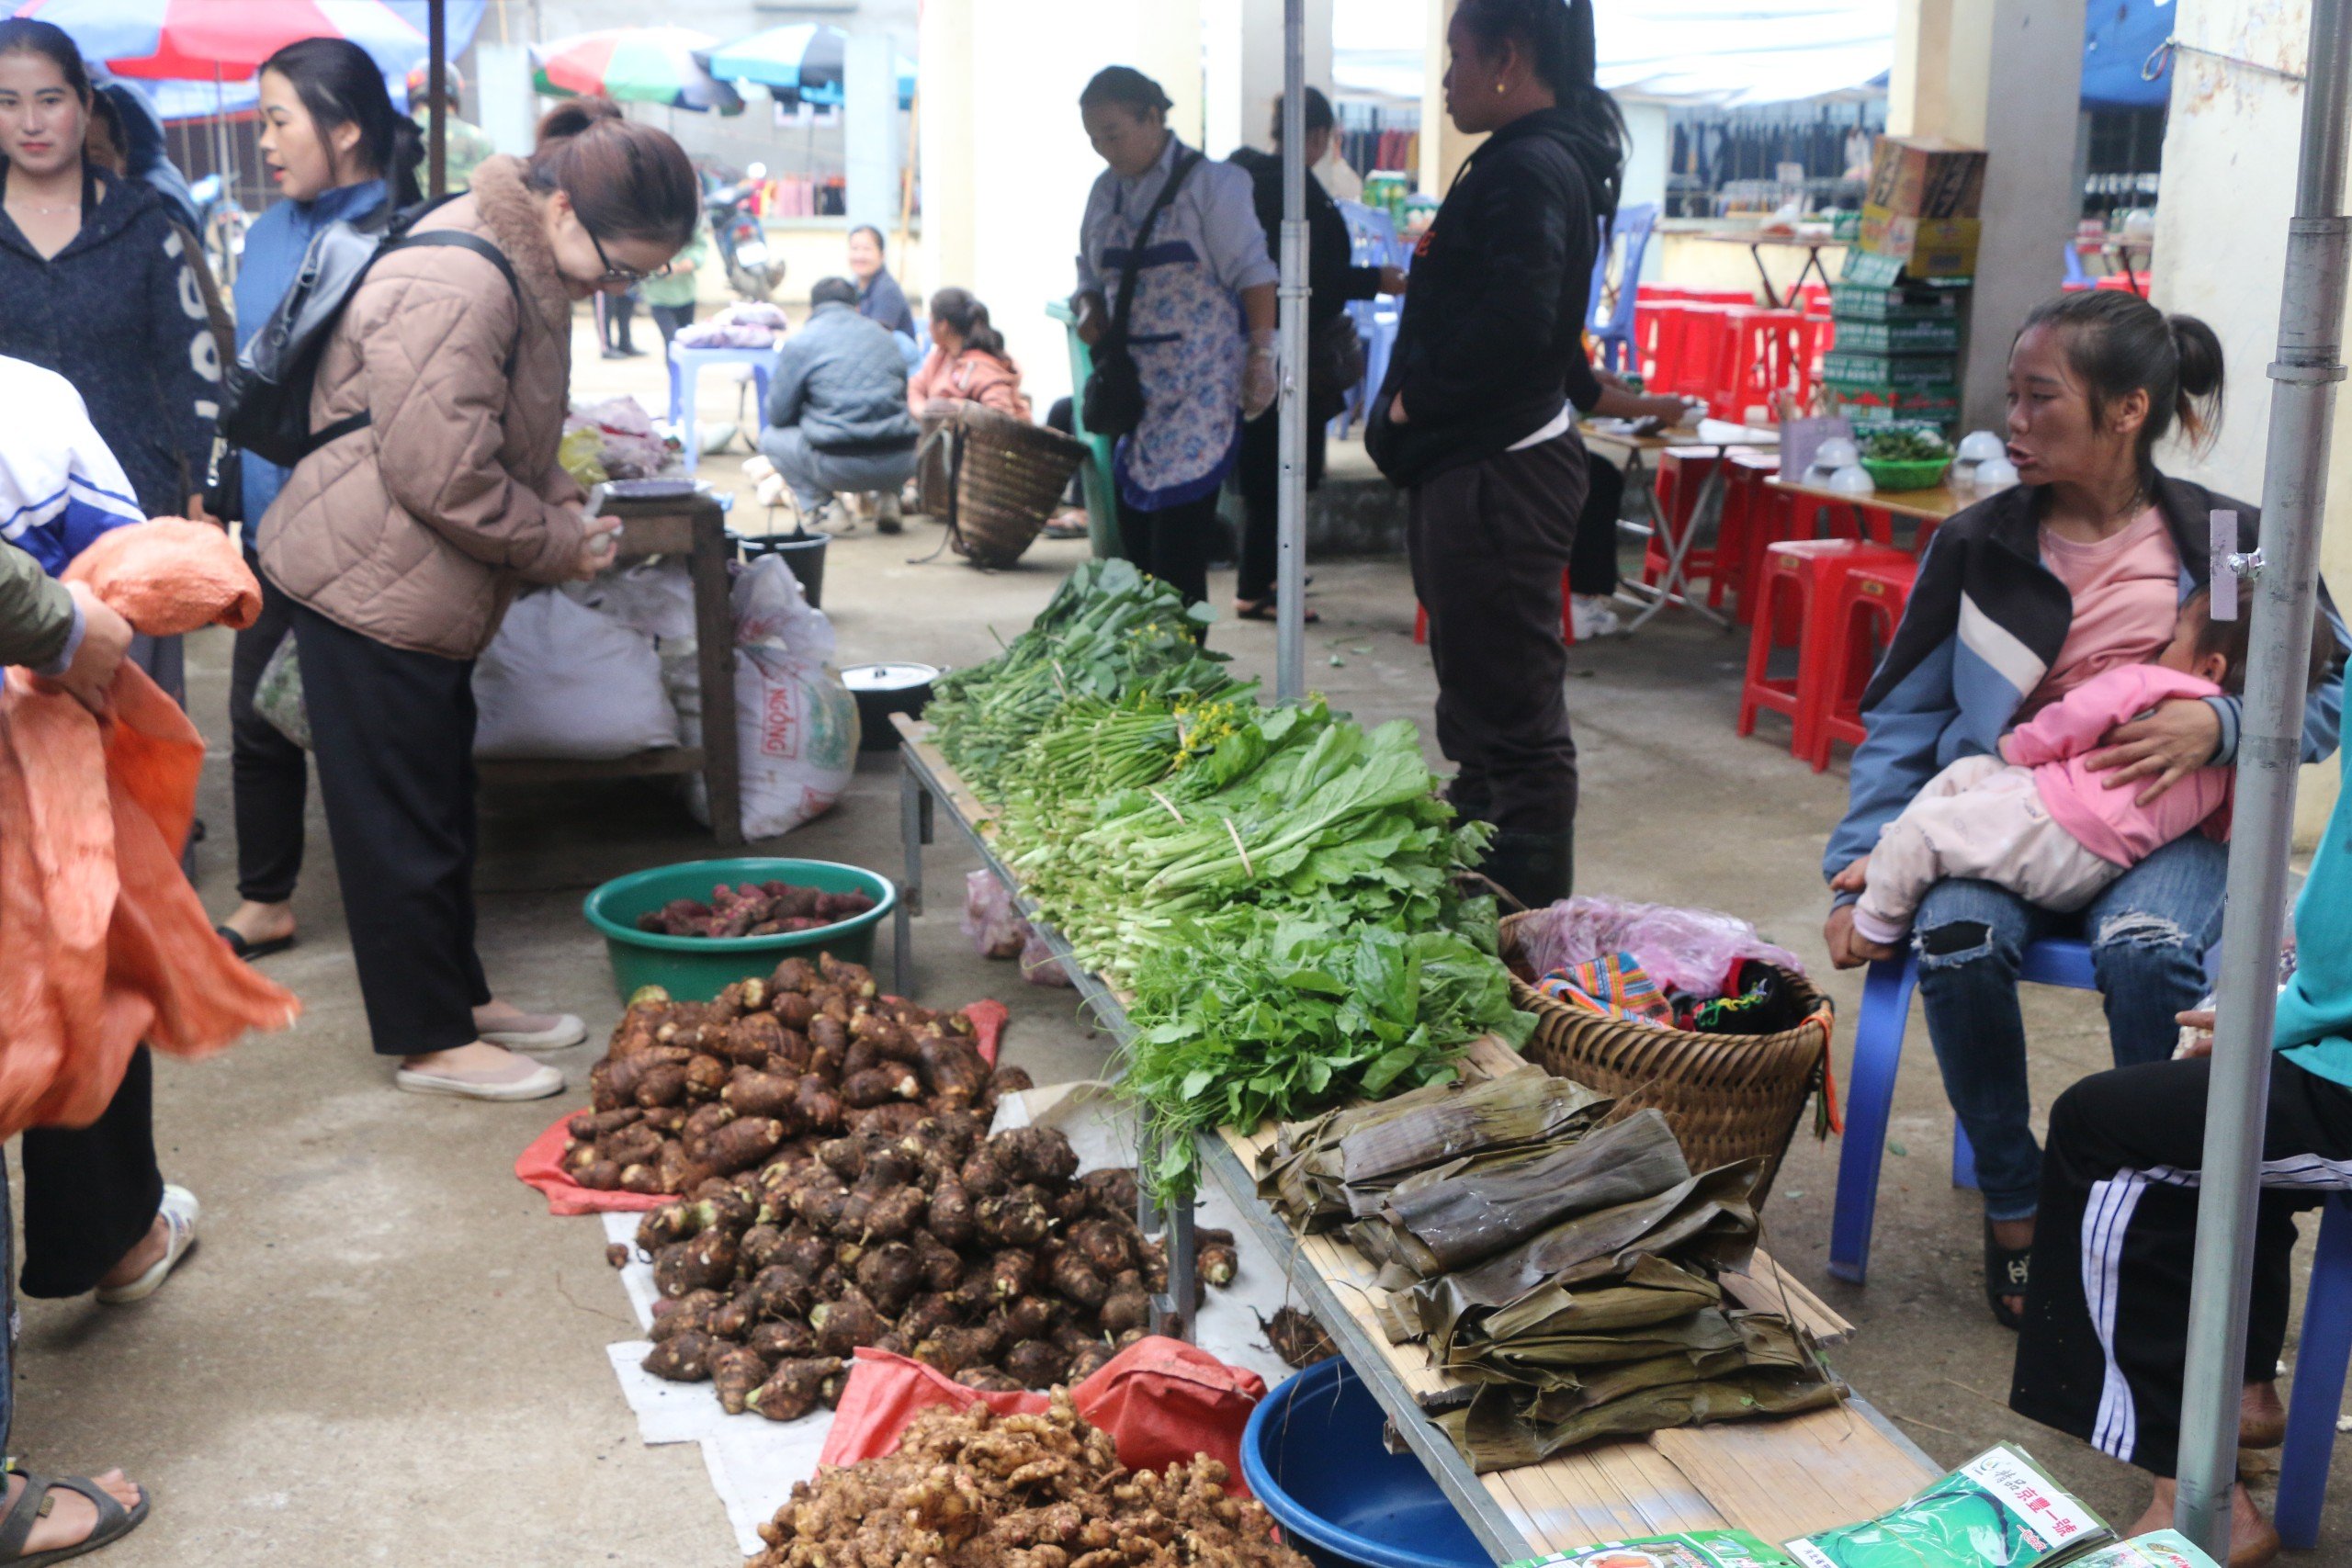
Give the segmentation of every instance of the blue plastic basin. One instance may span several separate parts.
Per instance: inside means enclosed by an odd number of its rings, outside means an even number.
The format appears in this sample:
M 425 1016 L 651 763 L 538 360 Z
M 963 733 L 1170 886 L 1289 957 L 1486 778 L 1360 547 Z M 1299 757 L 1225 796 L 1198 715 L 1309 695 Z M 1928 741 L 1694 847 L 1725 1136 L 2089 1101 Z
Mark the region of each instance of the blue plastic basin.
M 1291 1545 L 1321 1568 L 1491 1568 L 1492 1559 L 1416 1458 L 1389 1453 L 1382 1441 L 1385 1415 L 1341 1359 L 1318 1362 L 1278 1386 L 1254 1409 L 1245 1431 L 1241 1455 L 1245 1482 L 1282 1527 Z

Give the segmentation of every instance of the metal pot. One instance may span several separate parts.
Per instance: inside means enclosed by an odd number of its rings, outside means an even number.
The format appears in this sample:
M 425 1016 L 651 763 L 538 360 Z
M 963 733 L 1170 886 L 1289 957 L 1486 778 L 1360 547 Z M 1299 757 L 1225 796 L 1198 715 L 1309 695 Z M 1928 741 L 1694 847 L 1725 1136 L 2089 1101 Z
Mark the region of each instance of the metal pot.
M 933 684 L 942 671 L 926 664 L 909 662 L 883 662 L 851 666 L 841 671 L 842 680 L 856 700 L 862 724 L 862 750 L 891 750 L 899 746 L 899 734 L 890 718 L 894 714 L 919 715 L 932 697 Z

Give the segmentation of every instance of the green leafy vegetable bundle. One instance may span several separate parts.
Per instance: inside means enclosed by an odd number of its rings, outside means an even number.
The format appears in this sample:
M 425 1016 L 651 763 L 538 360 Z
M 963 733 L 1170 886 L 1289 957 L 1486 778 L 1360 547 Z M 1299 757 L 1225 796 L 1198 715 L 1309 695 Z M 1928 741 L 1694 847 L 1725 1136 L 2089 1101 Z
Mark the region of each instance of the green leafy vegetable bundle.
M 1071 575 L 1034 624 L 992 660 L 941 678 L 925 715 L 938 728 L 940 748 L 966 779 L 989 797 L 1001 799 L 1013 764 L 1034 736 L 1068 703 L 1084 699 L 1117 702 L 1143 693 L 1217 694 L 1237 686 L 1219 658 L 1202 649 L 1197 634 L 1210 614 L 1204 607 L 1187 612 L 1177 592 L 1123 560 L 1087 563 Z

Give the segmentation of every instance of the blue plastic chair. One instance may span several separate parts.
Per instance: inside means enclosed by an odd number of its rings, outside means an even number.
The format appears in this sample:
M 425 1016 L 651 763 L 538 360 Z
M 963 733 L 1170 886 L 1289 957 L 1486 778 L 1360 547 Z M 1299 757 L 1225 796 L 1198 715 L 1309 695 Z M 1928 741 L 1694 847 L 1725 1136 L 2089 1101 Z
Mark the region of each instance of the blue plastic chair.
M 1596 256 L 1590 286 L 1588 329 L 1598 352 L 1599 367 L 1621 375 L 1635 359 L 1634 338 L 1639 280 L 1647 243 L 1659 212 L 1656 203 L 1620 208 L 1612 221 L 1610 244 Z M 1605 287 L 1612 253 L 1622 256 L 1617 294 L 1613 303 L 1607 300 Z
M 1907 952 L 1900 958 L 1871 963 L 1867 973 L 1847 1089 L 1846 1125 L 1840 1154 L 1828 1267 L 1832 1275 L 1858 1283 L 1865 1281 L 1880 1174 L 1912 993 L 1917 982 L 1917 957 Z M 2029 944 L 2022 957 L 2021 981 L 2079 989 L 2097 989 L 2089 946 L 2078 939 L 2051 938 Z M 1976 1185 L 1973 1151 L 1962 1130 L 1955 1123 L 1952 1170 L 1953 1186 L 1973 1189 Z
M 2352 1195 L 2339 1193 L 2330 1197 L 2323 1210 L 2293 1378 L 2274 1520 L 2286 1547 L 2305 1551 L 2316 1546 L 2348 1362 L 2352 1358 Z
M 2091 281 L 2082 265 L 2080 254 L 2075 243 L 2070 239 L 2063 245 L 2064 275 L 2061 288 L 2089 288 Z

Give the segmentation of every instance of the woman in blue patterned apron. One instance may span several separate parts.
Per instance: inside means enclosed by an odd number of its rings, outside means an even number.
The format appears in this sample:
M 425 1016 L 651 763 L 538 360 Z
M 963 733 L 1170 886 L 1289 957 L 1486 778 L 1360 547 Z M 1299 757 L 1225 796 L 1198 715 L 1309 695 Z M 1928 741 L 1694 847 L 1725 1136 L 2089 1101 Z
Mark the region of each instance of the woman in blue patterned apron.
M 1121 532 L 1127 558 L 1180 590 L 1188 604 L 1204 601 L 1219 491 L 1238 453 L 1240 422 L 1271 407 L 1275 394 L 1276 266 L 1268 255 L 1247 172 L 1186 149 L 1165 123 L 1170 102 L 1156 82 L 1129 67 L 1111 67 L 1094 76 L 1079 100 L 1088 137 L 1108 166 L 1092 188 L 1083 217 L 1075 306 L 1081 339 L 1096 344 L 1109 330 L 1130 262 L 1131 244 L 1171 177 L 1179 181 L 1136 262 L 1127 337 L 1145 396 L 1142 421 L 1119 445 L 1115 464 Z

